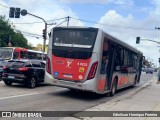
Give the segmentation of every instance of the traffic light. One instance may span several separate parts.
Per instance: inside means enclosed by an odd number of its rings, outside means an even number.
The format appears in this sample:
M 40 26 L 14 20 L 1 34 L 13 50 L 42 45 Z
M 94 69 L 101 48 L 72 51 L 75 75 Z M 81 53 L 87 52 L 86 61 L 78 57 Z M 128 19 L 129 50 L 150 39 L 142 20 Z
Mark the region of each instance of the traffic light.
M 47 36 L 45 35 L 47 34 L 45 28 L 43 31 L 43 37 L 45 40 Z
M 15 11 L 15 18 L 20 18 L 20 14 L 21 10 L 20 8 L 16 8 Z
M 160 57 L 159 59 L 159 64 L 160 62 Z
M 14 18 L 15 10 L 15 8 L 14 7 L 10 7 L 9 16 L 10 18 Z
M 139 44 L 140 42 L 140 37 L 137 37 L 136 40 L 136 44 Z

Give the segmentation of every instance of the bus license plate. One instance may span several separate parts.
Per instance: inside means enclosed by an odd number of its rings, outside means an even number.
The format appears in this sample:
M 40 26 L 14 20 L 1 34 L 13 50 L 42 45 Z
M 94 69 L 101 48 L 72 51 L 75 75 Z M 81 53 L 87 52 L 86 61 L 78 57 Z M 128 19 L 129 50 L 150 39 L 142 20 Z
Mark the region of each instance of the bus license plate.
M 13 79 L 14 79 L 14 76 L 8 76 L 8 78 Z

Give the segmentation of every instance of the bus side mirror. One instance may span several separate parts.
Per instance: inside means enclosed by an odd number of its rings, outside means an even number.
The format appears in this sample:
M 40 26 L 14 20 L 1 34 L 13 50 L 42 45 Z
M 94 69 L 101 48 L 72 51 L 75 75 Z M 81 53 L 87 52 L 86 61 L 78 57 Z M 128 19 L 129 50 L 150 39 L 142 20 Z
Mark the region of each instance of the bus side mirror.
M 136 44 L 139 44 L 140 42 L 140 37 L 137 37 L 136 40 Z

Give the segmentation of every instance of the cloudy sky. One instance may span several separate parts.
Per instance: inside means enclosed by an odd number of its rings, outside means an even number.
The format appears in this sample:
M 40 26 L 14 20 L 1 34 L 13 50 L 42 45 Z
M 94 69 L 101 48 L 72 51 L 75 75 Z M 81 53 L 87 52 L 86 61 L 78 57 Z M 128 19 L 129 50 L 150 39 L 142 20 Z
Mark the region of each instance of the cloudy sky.
M 43 18 L 50 24 L 54 24 L 48 27 L 48 31 L 53 27 L 57 25 L 67 25 L 64 19 L 58 19 L 63 18 L 70 16 L 71 17 L 69 25 L 84 26 L 89 26 L 102 28 L 103 30 L 129 44 L 143 52 L 144 56 L 151 61 L 158 65 L 158 59 L 160 56 L 159 50 L 160 48 L 158 44 L 153 42 L 146 41 L 145 39 L 154 40 L 160 42 L 160 30 L 154 28 L 156 27 L 160 27 L 160 0 L 0 0 L 0 15 L 6 15 L 6 18 L 8 18 L 9 11 L 9 7 L 18 7 L 22 9 L 26 9 L 30 13 L 34 14 Z M 43 39 L 41 38 L 42 32 L 44 28 L 44 24 L 41 20 L 28 15 L 22 16 L 18 19 L 14 18 L 9 19 L 15 29 L 22 31 L 27 39 L 29 43 L 31 43 L 35 46 L 39 43 L 43 44 Z M 137 35 L 143 39 L 139 45 L 135 43 Z M 28 37 L 28 33 L 36 34 L 41 37 L 38 39 L 33 35 Z

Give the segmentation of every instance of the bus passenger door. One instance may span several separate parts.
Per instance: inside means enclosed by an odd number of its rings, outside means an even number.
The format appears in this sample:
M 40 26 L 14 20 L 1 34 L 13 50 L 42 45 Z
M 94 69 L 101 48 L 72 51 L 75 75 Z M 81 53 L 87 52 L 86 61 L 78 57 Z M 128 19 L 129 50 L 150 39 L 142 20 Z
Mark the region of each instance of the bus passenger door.
M 116 54 L 115 49 L 116 51 L 115 46 L 114 44 L 110 44 L 109 47 L 109 59 L 107 69 L 107 73 L 106 77 L 107 81 L 107 89 L 110 90 L 111 89 L 112 79 L 114 69 L 115 59 L 115 52 Z
M 100 75 L 100 79 L 98 85 L 98 91 L 102 91 L 102 90 L 106 89 L 107 79 L 106 75 L 107 77 L 107 72 L 108 60 L 108 40 L 106 39 L 104 39 L 103 45 L 103 49 L 101 54 L 102 54 L 101 62 Z
M 112 42 L 111 44 L 110 41 L 106 39 L 105 38 L 104 43 L 102 54 L 101 69 L 101 77 L 99 82 L 98 89 L 99 91 L 103 89 L 104 90 L 109 90 L 111 89 L 112 79 L 114 69 L 115 59 L 115 46 Z M 107 43 L 107 48 L 105 44 Z

